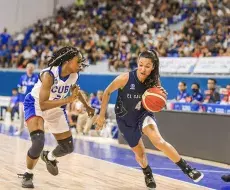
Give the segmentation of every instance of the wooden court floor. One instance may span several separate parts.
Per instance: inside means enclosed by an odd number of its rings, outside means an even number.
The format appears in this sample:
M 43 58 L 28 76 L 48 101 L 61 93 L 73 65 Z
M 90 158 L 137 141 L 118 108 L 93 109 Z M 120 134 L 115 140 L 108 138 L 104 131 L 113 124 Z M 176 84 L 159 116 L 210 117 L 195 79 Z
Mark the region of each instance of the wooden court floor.
M 95 158 L 75 153 L 72 154 L 59 159 L 59 176 L 51 176 L 47 171 L 44 163 L 40 159 L 34 171 L 34 185 L 36 190 L 109 190 L 139 190 L 146 189 L 142 172 L 139 170 L 116 164 L 105 161 Z M 15 137 L 8 136 L 0 134 L 0 160 L 1 164 L 0 171 L 0 190 L 12 190 L 21 189 L 21 179 L 17 177 L 17 173 L 24 173 L 25 169 L 25 159 L 26 153 L 30 145 L 30 141 L 25 140 Z M 162 176 L 155 175 L 155 179 L 157 183 L 157 189 L 162 190 L 172 190 L 209 189 L 204 187 Z

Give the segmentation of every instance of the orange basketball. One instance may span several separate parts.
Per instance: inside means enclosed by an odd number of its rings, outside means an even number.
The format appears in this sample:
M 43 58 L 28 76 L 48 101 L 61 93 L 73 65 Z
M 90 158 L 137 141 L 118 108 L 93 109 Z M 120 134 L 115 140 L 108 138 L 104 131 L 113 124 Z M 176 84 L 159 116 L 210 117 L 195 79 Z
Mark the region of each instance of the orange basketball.
M 158 112 L 162 110 L 164 108 L 166 104 L 167 98 L 166 94 L 159 88 L 155 87 L 149 89 L 148 88 L 142 96 L 142 104 L 146 110 L 150 111 L 151 112 Z

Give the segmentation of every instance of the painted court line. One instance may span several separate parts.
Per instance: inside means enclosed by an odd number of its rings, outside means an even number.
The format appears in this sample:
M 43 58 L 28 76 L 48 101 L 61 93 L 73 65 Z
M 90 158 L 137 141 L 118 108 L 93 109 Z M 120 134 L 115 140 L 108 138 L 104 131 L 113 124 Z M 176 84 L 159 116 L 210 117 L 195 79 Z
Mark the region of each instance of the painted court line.
M 225 170 L 198 170 L 202 172 L 215 173 L 224 173 L 227 171 Z M 180 169 L 170 168 L 161 168 L 151 167 L 151 169 L 156 170 L 162 170 L 177 171 L 182 171 Z M 140 167 L 134 167 L 132 168 L 141 169 L 141 167 Z

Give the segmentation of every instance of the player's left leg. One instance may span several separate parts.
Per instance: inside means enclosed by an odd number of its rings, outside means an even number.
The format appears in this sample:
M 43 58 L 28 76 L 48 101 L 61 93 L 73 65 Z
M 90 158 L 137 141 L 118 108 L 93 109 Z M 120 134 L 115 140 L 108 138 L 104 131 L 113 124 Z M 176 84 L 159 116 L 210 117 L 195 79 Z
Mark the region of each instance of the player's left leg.
M 143 133 L 147 136 L 155 147 L 160 150 L 170 159 L 181 168 L 182 171 L 195 182 L 199 182 L 203 177 L 203 174 L 195 169 L 196 168 L 193 168 L 183 159 L 181 157 L 173 146 L 164 140 L 161 135 L 159 131 L 156 123 L 153 117 L 147 116 L 144 120 L 142 125 L 142 129 Z
M 66 114 L 65 111 L 61 113 L 57 109 L 57 114 L 53 113 L 53 116 L 51 112 L 50 112 L 46 114 L 50 117 L 47 120 L 49 121 L 45 123 L 45 125 L 54 136 L 57 140 L 58 144 L 54 150 L 52 151 L 42 151 L 41 156 L 42 160 L 46 163 L 47 169 L 52 175 L 58 175 L 58 171 L 57 162 L 56 158 L 64 156 L 73 152 L 74 148 L 72 134 L 69 127 Z M 52 111 L 55 112 L 55 111 L 56 110 Z M 49 122 L 52 121 L 54 122 Z
M 226 175 L 224 175 L 221 177 L 223 181 L 228 182 L 230 182 L 230 174 Z

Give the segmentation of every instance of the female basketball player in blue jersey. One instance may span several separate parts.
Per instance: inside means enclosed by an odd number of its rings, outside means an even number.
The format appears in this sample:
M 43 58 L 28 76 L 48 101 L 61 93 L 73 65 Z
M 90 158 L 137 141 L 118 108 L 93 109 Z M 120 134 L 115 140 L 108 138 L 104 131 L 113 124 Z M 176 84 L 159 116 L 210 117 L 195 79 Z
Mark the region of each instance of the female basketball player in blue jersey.
M 42 159 L 46 164 L 48 171 L 53 175 L 58 175 L 58 170 L 56 158 L 59 157 L 64 156 L 72 152 L 74 148 L 71 134 L 68 123 L 65 109 L 65 105 L 74 101 L 78 97 L 85 106 L 89 116 L 94 116 L 94 109 L 89 106 L 76 85 L 78 78 L 78 72 L 82 70 L 86 65 L 85 60 L 80 51 L 72 47 L 65 47 L 55 52 L 53 56 L 48 63 L 49 67 L 41 72 L 39 76 L 39 80 L 35 85 L 31 92 L 26 97 L 24 101 L 24 106 L 25 118 L 29 132 L 31 137 L 32 145 L 28 151 L 27 156 L 27 168 L 25 173 L 23 174 L 22 187 L 27 188 L 33 188 L 33 169 L 37 162 L 40 155 Z M 58 143 L 57 147 L 51 152 L 43 150 L 45 140 L 44 135 L 44 125 L 54 136 Z M 71 90 L 71 94 L 69 97 L 68 95 Z
M 146 186 L 150 188 L 155 188 L 156 184 L 152 174 L 152 170 L 148 164 L 147 158 L 145 154 L 145 149 L 141 137 L 143 132 L 147 136 L 155 147 L 162 151 L 176 164 L 180 167 L 183 172 L 196 182 L 200 181 L 204 175 L 195 169 L 191 168 L 180 156 L 173 146 L 171 145 L 163 139 L 158 129 L 155 118 L 153 113 L 146 111 L 141 104 L 142 94 L 149 88 L 156 86 L 160 86 L 159 73 L 159 60 L 156 51 L 145 51 L 140 54 L 138 60 L 138 66 L 137 70 L 122 74 L 115 79 L 107 88 L 104 92 L 101 107 L 101 111 L 96 121 L 97 129 L 101 129 L 104 126 L 106 109 L 108 104 L 111 93 L 118 89 L 118 95 L 115 107 L 116 118 L 120 131 L 133 151 L 135 155 L 136 160 L 142 168 L 145 178 Z M 160 87 L 165 92 L 164 88 Z

